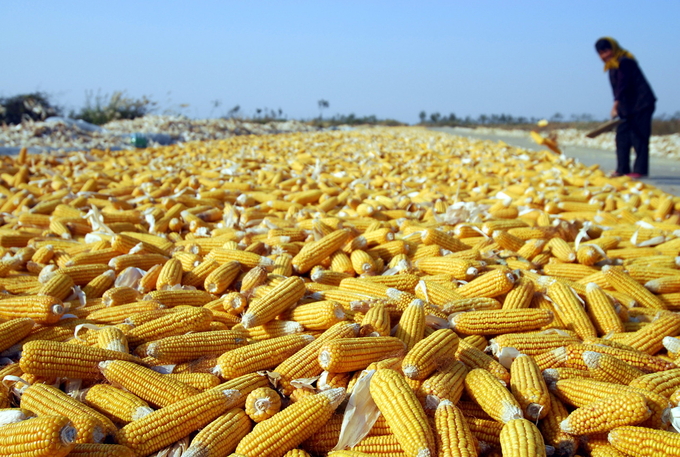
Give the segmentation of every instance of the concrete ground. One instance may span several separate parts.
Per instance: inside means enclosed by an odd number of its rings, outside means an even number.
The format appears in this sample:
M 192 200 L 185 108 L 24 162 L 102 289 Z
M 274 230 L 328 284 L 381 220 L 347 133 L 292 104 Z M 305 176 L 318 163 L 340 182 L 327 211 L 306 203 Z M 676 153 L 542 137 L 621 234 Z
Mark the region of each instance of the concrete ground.
M 680 161 L 652 156 L 650 156 L 650 173 L 649 177 L 641 179 L 641 181 L 651 184 L 672 195 L 680 196 Z M 599 164 L 601 169 L 608 172 L 616 169 L 616 157 L 613 151 L 576 146 L 560 146 L 566 156 L 575 158 L 587 166 Z M 529 138 L 497 135 L 498 134 L 479 134 L 470 129 L 450 127 L 431 128 L 438 131 L 475 139 L 498 141 L 502 141 L 512 146 L 533 150 L 546 149 Z M 631 152 L 631 161 L 634 157 L 634 152 Z

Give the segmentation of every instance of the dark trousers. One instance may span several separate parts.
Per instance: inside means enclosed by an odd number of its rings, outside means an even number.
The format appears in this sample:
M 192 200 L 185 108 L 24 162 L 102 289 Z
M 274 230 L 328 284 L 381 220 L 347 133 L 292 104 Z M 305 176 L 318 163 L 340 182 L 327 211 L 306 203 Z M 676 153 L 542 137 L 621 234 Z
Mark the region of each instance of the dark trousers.
M 651 134 L 651 124 L 654 107 L 627 116 L 622 123 L 618 125 L 616 133 L 617 165 L 617 172 L 620 174 L 626 174 L 631 173 L 630 164 L 630 148 L 634 148 L 636 155 L 633 167 L 633 172 L 643 175 L 649 175 L 649 141 Z

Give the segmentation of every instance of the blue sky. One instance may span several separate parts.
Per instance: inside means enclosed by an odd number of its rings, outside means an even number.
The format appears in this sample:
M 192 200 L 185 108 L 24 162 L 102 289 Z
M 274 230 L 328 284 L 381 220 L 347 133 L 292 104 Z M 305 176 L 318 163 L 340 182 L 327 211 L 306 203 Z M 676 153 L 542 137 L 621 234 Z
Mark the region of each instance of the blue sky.
M 22 1 L 0 0 L 1 33 L 0 46 L 0 97 L 40 90 L 51 94 L 57 102 L 71 109 L 84 105 L 86 90 L 106 94 L 123 89 L 132 97 L 151 96 L 163 109 L 174 109 L 194 118 L 222 115 L 237 103 L 249 115 L 257 108 L 280 108 L 291 118 L 309 118 L 318 115 L 317 100 L 326 99 L 330 104 L 324 115 L 341 113 L 395 118 L 407 122 L 417 122 L 419 111 L 473 115 L 496 113 L 543 117 L 559 112 L 566 115 L 588 113 L 603 119 L 611 108 L 611 89 L 592 45 L 602 35 L 613 36 L 635 55 L 658 97 L 657 114 L 680 112 L 680 56 L 678 52 L 680 1 L 670 1 L 482 1 L 224 1 Z M 216 99 L 222 103 L 215 109 L 212 104 Z

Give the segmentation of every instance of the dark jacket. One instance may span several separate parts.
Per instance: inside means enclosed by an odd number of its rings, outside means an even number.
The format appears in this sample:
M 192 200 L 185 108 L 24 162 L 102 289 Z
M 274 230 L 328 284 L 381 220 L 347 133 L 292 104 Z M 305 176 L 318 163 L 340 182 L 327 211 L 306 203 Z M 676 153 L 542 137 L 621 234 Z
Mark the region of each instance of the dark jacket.
M 618 112 L 620 117 L 624 118 L 647 109 L 653 109 L 655 104 L 656 98 L 649 84 L 635 60 L 623 56 L 620 60 L 618 69 L 609 69 L 609 75 L 614 95 L 614 99 L 618 101 Z

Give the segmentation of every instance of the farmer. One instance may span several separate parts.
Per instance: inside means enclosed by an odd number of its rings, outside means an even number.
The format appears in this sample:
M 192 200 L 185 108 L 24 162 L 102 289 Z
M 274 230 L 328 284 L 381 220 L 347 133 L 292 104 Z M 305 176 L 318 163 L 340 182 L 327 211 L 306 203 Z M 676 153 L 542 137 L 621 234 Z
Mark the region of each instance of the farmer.
M 627 175 L 633 178 L 639 178 L 647 176 L 649 172 L 649 141 L 651 133 L 651 124 L 656 98 L 649 84 L 644 76 L 633 55 L 620 47 L 617 41 L 609 37 L 598 39 L 595 45 L 596 50 L 605 64 L 604 70 L 609 72 L 609 76 L 615 100 L 611 113 L 612 118 L 619 116 L 623 122 L 618 125 L 616 133 L 617 168 L 610 176 L 617 176 Z M 630 167 L 630 150 L 632 146 L 635 150 L 636 155 L 632 173 Z

